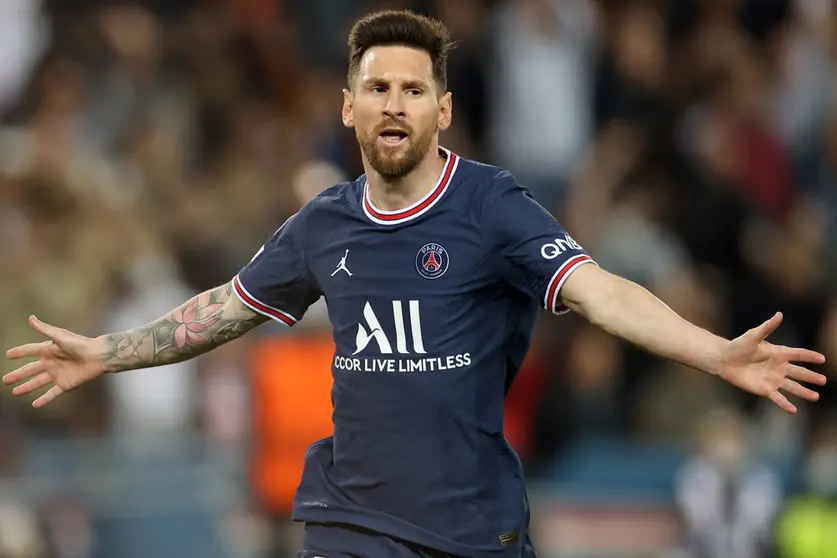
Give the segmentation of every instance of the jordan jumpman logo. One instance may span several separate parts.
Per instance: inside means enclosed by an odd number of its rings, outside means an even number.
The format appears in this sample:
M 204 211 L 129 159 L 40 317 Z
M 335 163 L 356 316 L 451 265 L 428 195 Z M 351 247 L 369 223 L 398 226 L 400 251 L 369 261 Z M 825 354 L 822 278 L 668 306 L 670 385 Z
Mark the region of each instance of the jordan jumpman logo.
M 353 276 L 346 266 L 346 262 L 349 251 L 348 248 L 344 255 L 341 259 L 336 269 L 331 275 L 332 277 L 336 275 L 341 270 L 346 272 L 349 276 Z

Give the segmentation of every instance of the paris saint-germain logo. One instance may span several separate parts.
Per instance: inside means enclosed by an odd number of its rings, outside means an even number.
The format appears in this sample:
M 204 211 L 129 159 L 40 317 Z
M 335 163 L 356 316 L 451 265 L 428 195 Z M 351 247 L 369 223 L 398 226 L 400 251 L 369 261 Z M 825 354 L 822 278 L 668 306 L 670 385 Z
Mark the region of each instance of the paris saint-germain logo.
M 449 255 L 445 248 L 436 243 L 427 243 L 418 252 L 416 256 L 416 269 L 421 276 L 427 279 L 436 279 L 440 277 L 447 271 L 449 263 Z

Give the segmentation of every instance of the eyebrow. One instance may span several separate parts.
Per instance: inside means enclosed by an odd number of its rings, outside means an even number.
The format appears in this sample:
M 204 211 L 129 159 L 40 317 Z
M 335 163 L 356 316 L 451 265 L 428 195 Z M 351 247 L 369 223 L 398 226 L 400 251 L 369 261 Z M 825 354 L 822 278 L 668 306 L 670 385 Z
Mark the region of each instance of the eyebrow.
M 424 90 L 429 88 L 429 84 L 421 80 L 411 79 L 403 82 L 402 87 L 405 89 L 422 89 Z M 385 85 L 387 86 L 391 85 L 391 81 L 381 78 L 367 78 L 363 83 L 367 86 Z

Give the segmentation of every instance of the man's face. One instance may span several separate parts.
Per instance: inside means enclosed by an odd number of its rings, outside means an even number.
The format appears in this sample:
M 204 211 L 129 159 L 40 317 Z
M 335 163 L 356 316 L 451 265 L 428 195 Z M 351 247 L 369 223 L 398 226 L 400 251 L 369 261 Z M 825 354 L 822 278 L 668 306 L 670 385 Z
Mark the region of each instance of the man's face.
M 433 77 L 432 64 L 429 54 L 421 50 L 402 46 L 371 47 L 364 55 L 350 91 L 344 91 L 343 119 L 346 125 L 355 128 L 360 147 L 372 168 L 386 178 L 397 178 L 405 176 L 415 168 L 436 145 L 437 131 L 446 129 L 450 123 L 451 109 L 450 94 L 439 95 L 436 82 Z

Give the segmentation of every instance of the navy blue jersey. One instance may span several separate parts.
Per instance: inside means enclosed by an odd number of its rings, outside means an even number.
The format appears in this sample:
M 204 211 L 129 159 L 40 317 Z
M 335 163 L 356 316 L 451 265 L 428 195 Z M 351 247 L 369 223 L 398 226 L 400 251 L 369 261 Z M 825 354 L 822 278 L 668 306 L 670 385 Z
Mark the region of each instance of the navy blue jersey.
M 463 159 L 444 149 L 447 160 L 439 181 L 425 198 L 403 211 L 383 211 L 372 205 L 364 177 L 328 189 L 288 220 L 234 279 L 236 293 L 248 307 L 292 326 L 321 295 L 325 297 L 337 347 L 333 362 L 333 436 L 313 444 L 306 455 L 304 473 L 295 499 L 294 518 L 300 521 L 349 523 L 462 557 L 519 556 L 530 521 L 521 464 L 503 434 L 504 400 L 527 351 L 539 308 L 564 313 L 559 294 L 564 281 L 576 268 L 593 261 L 550 214 L 536 202 L 508 171 Z

